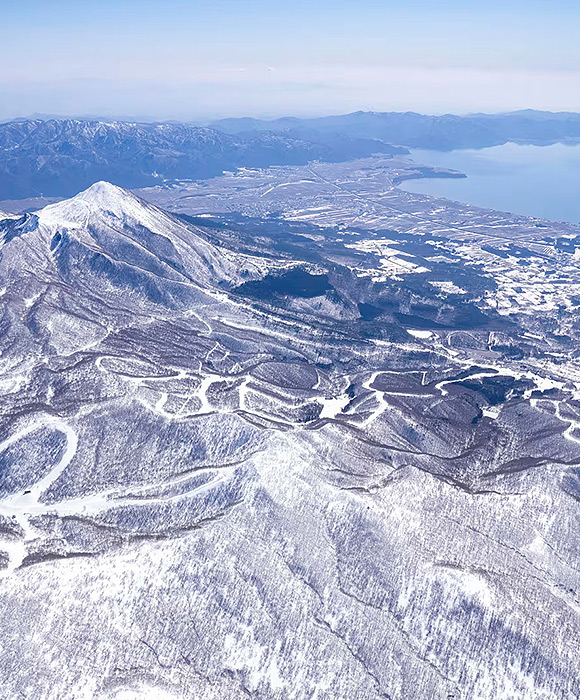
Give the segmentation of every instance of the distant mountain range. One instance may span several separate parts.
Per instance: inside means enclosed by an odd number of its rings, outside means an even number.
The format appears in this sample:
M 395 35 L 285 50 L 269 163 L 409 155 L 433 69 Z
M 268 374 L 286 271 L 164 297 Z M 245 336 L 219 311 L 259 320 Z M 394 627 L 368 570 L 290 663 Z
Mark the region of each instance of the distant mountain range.
M 463 116 L 450 115 L 434 116 L 411 113 L 357 112 L 345 115 L 306 119 L 288 117 L 270 121 L 247 118 L 219 120 L 208 127 L 178 122 L 151 123 L 54 118 L 20 119 L 0 124 L 0 200 L 44 196 L 70 196 L 100 180 L 107 180 L 124 187 L 137 188 L 180 179 L 206 179 L 240 167 L 267 167 L 273 165 L 300 165 L 316 160 L 330 162 L 350 161 L 377 153 L 391 155 L 408 153 L 408 148 L 425 148 L 441 150 L 490 147 L 511 141 L 544 145 L 557 142 L 571 143 L 580 139 L 580 114 L 526 111 L 495 115 L 478 114 Z
M 218 120 L 211 125 L 229 134 L 268 131 L 277 133 L 290 131 L 297 139 L 302 134 L 323 133 L 346 133 L 352 137 L 384 140 L 407 147 L 446 150 L 465 148 L 480 148 L 503 144 L 509 141 L 543 145 L 558 142 L 570 142 L 580 139 L 580 113 L 554 113 L 529 110 L 503 114 L 477 114 L 462 116 L 448 114 L 439 116 L 427 115 L 410 112 L 401 113 L 391 112 L 383 113 L 359 111 L 351 114 L 308 119 L 285 118 L 269 121 L 247 118 Z
M 167 180 L 208 178 L 239 167 L 266 167 L 272 165 L 299 165 L 314 160 L 339 161 L 362 157 L 379 152 L 385 154 L 406 152 L 380 141 L 341 134 L 335 135 L 302 130 L 298 133 L 262 132 L 231 135 L 215 129 L 174 122 L 162 123 L 107 122 L 72 119 L 32 119 L 11 121 L 0 125 L 0 199 L 46 196 L 70 196 L 97 181 L 105 179 L 126 187 L 144 187 Z

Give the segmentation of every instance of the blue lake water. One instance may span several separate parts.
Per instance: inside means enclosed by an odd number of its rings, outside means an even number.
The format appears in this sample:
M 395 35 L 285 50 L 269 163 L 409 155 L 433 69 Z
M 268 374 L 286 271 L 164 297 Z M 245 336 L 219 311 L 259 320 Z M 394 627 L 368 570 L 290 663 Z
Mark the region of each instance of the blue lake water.
M 464 179 L 425 179 L 404 181 L 400 187 L 406 191 L 443 197 L 470 204 L 530 216 L 580 224 L 580 145 L 570 145 L 556 144 L 548 146 L 510 144 L 478 150 L 462 150 L 443 152 L 416 149 L 411 152 L 411 158 L 421 164 L 438 166 L 460 171 L 469 176 Z

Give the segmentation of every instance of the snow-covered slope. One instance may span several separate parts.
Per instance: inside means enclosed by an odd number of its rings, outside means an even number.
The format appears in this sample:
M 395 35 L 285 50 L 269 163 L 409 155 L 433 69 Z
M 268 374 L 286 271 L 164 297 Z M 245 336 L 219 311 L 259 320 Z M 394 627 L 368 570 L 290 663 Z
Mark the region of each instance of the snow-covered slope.
M 276 263 L 217 247 L 203 238 L 195 227 L 148 204 L 127 191 L 105 182 L 99 182 L 72 198 L 46 207 L 38 212 L 5 223 L 0 235 L 3 242 L 0 273 L 5 280 L 13 280 L 21 286 L 24 269 L 31 273 L 30 286 L 45 284 L 53 290 L 58 279 L 60 291 L 78 295 L 79 290 L 89 290 L 111 306 L 118 301 L 122 307 L 129 297 L 140 308 L 165 307 L 183 309 L 206 296 L 264 276 Z
M 37 214 L 40 235 L 51 236 L 51 248 L 56 256 L 61 248 L 74 241 L 88 249 L 97 250 L 120 262 L 175 279 L 198 285 L 236 285 L 248 280 L 261 277 L 269 268 L 264 260 L 234 253 L 224 248 L 218 248 L 202 238 L 192 226 L 148 204 L 126 190 L 106 182 L 98 182 L 71 199 L 46 207 Z
M 176 218 L 111 185 L 100 182 L 74 198 L 0 225 L 0 692 L 2 700 L 492 700 L 576 700 L 580 680 L 579 521 L 580 409 L 573 371 L 550 381 L 533 358 L 485 350 L 495 333 L 506 346 L 527 347 L 515 320 L 490 333 L 491 311 L 465 334 L 450 313 L 426 335 L 410 336 L 401 322 L 410 320 L 421 287 L 402 278 L 391 284 L 356 276 L 369 254 L 352 247 L 343 231 L 289 239 L 284 221 L 276 238 L 268 219 L 251 250 L 271 245 L 269 259 L 243 254 Z M 316 275 L 261 276 L 291 264 L 274 258 L 274 237 L 284 252 L 302 250 L 322 268 Z M 354 318 L 353 309 L 367 311 L 380 295 L 399 323 Z M 223 239 L 249 242 L 226 226 Z M 465 274 L 485 274 L 470 258 Z

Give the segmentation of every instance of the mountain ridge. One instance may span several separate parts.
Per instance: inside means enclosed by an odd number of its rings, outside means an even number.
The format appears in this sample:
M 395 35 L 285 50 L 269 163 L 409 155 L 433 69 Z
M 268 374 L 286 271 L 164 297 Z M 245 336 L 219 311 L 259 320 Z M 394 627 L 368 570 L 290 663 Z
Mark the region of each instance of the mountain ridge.
M 230 135 L 216 129 L 177 122 L 149 123 L 111 121 L 107 122 L 72 119 L 11 121 L 0 125 L 0 199 L 23 198 L 33 196 L 69 196 L 99 180 L 110 180 L 121 186 L 134 188 L 158 184 L 167 180 L 208 178 L 239 167 L 262 167 L 272 165 L 302 164 L 318 159 L 338 161 L 376 152 L 399 153 L 404 151 L 377 140 L 351 139 L 345 136 L 318 139 L 315 133 L 309 139 L 301 135 L 265 133 Z
M 560 141 L 567 142 L 580 140 L 580 113 L 556 113 L 527 110 L 506 113 L 457 115 L 453 114 L 429 115 L 413 112 L 376 112 L 359 110 L 348 114 L 309 118 L 285 117 L 273 120 L 263 120 L 248 118 L 216 120 L 211 125 L 231 134 L 265 130 L 282 131 L 290 127 L 298 134 L 302 131 L 312 130 L 324 132 L 344 132 L 354 137 L 382 139 L 409 148 L 422 148 L 438 150 L 452 150 L 458 148 L 480 148 L 493 146 L 512 141 L 527 143 L 547 144 Z

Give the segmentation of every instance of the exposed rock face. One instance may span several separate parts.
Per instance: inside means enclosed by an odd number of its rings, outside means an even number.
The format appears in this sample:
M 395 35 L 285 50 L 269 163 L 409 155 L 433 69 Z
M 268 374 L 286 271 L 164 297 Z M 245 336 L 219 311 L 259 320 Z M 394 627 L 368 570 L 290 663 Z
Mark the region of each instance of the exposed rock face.
M 498 352 L 485 362 L 471 347 L 457 347 L 456 315 L 439 315 L 436 330 L 407 333 L 403 324 L 365 321 L 370 291 L 380 298 L 380 283 L 356 276 L 352 269 L 368 260 L 366 249 L 348 248 L 353 264 L 342 263 L 334 240 L 325 240 L 328 261 L 252 254 L 218 245 L 220 232 L 176 218 L 109 184 L 99 183 L 73 199 L 3 223 L 0 274 L 2 296 L 0 450 L 0 676 L 4 700 L 158 699 L 363 700 L 574 700 L 580 686 L 579 406 L 572 381 L 553 380 Z M 508 345 L 518 337 L 517 320 L 507 324 L 488 310 L 468 332 L 473 346 L 494 327 Z

